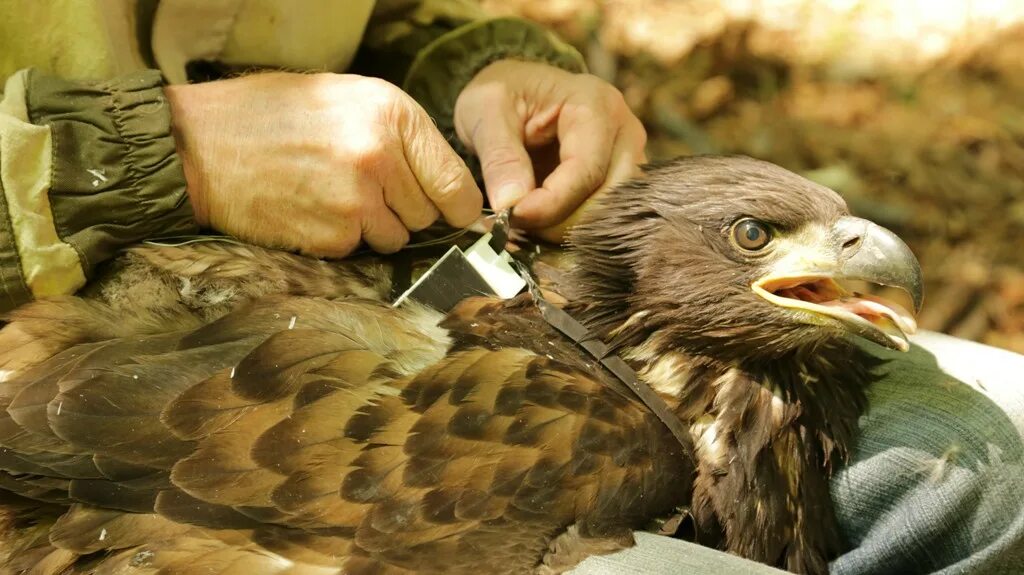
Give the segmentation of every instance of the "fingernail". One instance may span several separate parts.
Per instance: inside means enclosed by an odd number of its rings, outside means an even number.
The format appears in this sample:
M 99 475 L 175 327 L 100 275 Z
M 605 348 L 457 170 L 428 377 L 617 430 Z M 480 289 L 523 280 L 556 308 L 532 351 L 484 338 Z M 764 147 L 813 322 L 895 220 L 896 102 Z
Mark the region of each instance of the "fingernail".
M 510 182 L 499 187 L 494 195 L 494 205 L 491 207 L 496 210 L 500 210 L 514 206 L 526 195 L 528 191 L 522 183 L 516 182 Z

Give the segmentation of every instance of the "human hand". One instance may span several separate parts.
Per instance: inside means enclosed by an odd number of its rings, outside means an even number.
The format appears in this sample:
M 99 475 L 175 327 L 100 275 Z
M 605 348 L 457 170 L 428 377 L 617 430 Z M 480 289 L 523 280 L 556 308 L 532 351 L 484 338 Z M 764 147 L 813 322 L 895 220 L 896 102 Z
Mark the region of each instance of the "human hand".
M 491 64 L 479 72 L 461 93 L 456 102 L 454 120 L 457 133 L 462 142 L 480 158 L 486 192 L 493 208 L 500 210 L 515 205 L 514 218 L 517 226 L 532 230 L 545 239 L 560 242 L 566 229 L 572 225 L 584 202 L 599 192 L 636 175 L 645 159 L 646 134 L 641 122 L 631 113 L 618 89 L 592 75 L 574 74 L 548 65 L 512 60 L 502 60 Z
M 409 240 L 409 232 L 426 228 L 441 214 L 451 226 L 466 227 L 479 217 L 483 198 L 468 169 L 420 106 L 398 88 L 381 80 L 352 75 L 271 73 L 209 83 L 167 87 L 177 144 L 184 166 L 190 198 L 199 224 L 261 245 L 294 249 L 315 256 L 342 257 L 357 249 L 361 240 L 380 253 L 398 251 Z

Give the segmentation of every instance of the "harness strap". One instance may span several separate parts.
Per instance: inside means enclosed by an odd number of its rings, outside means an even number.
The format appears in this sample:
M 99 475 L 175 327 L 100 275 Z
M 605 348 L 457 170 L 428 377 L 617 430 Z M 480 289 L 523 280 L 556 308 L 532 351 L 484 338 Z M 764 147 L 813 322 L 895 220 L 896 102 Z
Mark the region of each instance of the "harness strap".
M 543 318 L 556 329 L 586 351 L 620 382 L 624 386 L 614 386 L 613 390 L 628 399 L 637 399 L 666 426 L 686 453 L 692 453 L 693 445 L 690 433 L 661 397 L 650 387 L 639 379 L 635 371 L 622 359 L 617 355 L 609 354 L 608 346 L 589 332 L 586 327 L 563 310 L 546 300 L 526 266 L 520 264 L 517 269 L 527 284 L 528 289 Z

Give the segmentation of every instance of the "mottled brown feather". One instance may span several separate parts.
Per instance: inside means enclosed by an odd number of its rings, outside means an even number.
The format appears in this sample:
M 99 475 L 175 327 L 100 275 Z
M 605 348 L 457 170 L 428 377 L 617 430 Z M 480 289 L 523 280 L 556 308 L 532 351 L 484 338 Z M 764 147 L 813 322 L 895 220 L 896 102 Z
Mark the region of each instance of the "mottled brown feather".
M 572 273 L 543 283 L 574 295 L 568 308 L 633 365 L 644 381 L 658 390 L 694 436 L 695 451 L 689 454 L 642 404 L 615 391 L 613 376 L 544 320 L 528 294 L 504 302 L 486 297 L 466 299 L 446 317 L 413 303 L 394 309 L 384 301 L 390 271 L 382 261 L 326 263 L 281 252 L 220 242 L 134 248 L 79 296 L 36 302 L 13 312 L 0 338 L 0 488 L 67 509 L 62 519 L 42 523 L 53 544 L 12 523 L 0 537 L 23 542 L 23 559 L 6 558 L 9 571 L 36 561 L 43 570 L 109 574 L 130 568 L 142 573 L 262 573 L 559 572 L 591 552 L 607 552 L 631 544 L 631 531 L 687 505 L 698 541 L 797 572 L 822 573 L 841 546 L 828 497 L 827 476 L 853 441 L 873 363 L 835 334 L 795 324 L 749 293 L 750 278 L 763 270 L 731 256 L 722 231 L 739 216 L 754 215 L 788 228 L 832 221 L 846 211 L 835 194 L 780 169 L 747 159 L 697 158 L 648 169 L 646 176 L 609 194 L 573 236 L 577 265 Z

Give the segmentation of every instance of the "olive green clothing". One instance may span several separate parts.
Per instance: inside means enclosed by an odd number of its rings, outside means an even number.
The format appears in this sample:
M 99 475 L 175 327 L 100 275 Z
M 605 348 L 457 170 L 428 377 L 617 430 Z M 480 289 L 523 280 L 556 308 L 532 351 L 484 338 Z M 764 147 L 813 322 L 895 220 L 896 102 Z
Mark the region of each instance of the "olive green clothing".
M 452 117 L 456 97 L 477 71 L 499 58 L 513 58 L 544 62 L 572 71 L 583 71 L 581 55 L 543 29 L 520 19 L 485 19 L 474 4 L 463 0 L 305 0 L 287 3 L 270 0 L 58 0 L 43 3 L 32 0 L 0 0 L 0 78 L 7 78 L 0 107 L 0 312 L 34 298 L 72 293 L 85 283 L 96 266 L 124 247 L 145 239 L 197 233 L 171 129 L 172 118 L 161 85 L 261 68 L 345 71 L 383 77 L 400 85 L 424 107 L 450 141 L 456 142 Z
M 0 200 L 0 257 L 4 297 L 0 307 L 9 308 L 35 296 L 51 296 L 80 287 L 88 271 L 122 247 L 146 237 L 194 233 L 199 230 L 192 220 L 181 167 L 170 132 L 170 113 L 162 93 L 160 73 L 149 69 L 106 82 L 71 82 L 31 69 L 18 73 L 8 85 L 22 81 L 27 116 L 21 120 L 48 135 L 49 145 L 17 149 L 8 155 L 8 139 L 14 139 L 13 130 L 0 130 L 0 161 L 3 165 Z M 23 185 L 18 176 L 32 171 L 31 189 Z M 74 258 L 66 258 L 68 250 L 54 247 L 62 243 L 72 248 Z M 44 238 L 40 227 L 56 230 Z M 32 192 L 32 201 L 26 201 L 27 192 Z

